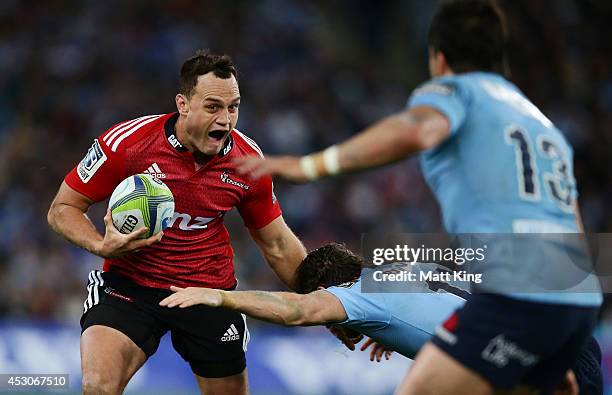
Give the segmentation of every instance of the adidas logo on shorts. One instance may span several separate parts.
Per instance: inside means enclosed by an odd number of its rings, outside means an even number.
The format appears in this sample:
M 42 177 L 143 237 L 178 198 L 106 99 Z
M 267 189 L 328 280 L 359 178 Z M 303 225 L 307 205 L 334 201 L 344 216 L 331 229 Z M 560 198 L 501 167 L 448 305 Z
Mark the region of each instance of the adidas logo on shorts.
M 222 342 L 233 341 L 238 340 L 240 339 L 240 335 L 236 328 L 234 324 L 231 324 L 229 328 L 226 331 L 221 339 Z

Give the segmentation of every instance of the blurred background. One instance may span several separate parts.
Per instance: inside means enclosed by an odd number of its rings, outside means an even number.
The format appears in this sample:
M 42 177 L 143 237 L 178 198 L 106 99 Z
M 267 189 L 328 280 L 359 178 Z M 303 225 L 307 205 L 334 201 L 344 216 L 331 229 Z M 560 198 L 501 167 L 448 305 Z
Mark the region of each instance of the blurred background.
M 78 327 L 89 269 L 101 267 L 101 260 L 67 243 L 47 228 L 46 211 L 65 174 L 83 157 L 94 138 L 115 123 L 140 116 L 174 111 L 178 70 L 183 61 L 201 47 L 231 55 L 238 66 L 242 99 L 239 129 L 256 140 L 266 154 L 310 152 L 344 139 L 368 124 L 403 107 L 411 90 L 427 78 L 427 29 L 438 1 L 230 1 L 29 1 L 3 0 L 0 4 L 0 223 L 4 224 L 0 237 L 0 373 L 70 373 L 72 388 L 79 389 Z M 612 40 L 612 3 L 602 0 L 501 0 L 509 22 L 511 79 L 556 123 L 573 145 L 583 219 L 588 232 L 612 232 Z M 274 183 L 287 222 L 310 249 L 330 241 L 340 241 L 359 251 L 361 233 L 377 231 L 432 232 L 441 231 L 438 207 L 423 180 L 416 160 L 408 160 L 384 169 L 303 186 Z M 249 320 L 254 335 L 247 355 L 253 394 L 390 393 L 410 362 L 398 356 L 380 365 L 370 363 L 365 354 L 347 352 L 323 329 L 282 329 Z M 188 393 L 196 390 L 188 368 L 164 340 L 159 352 L 129 386 L 129 392 Z M 232 237 L 241 289 L 282 289 L 235 214 L 225 219 Z M 607 395 L 612 393 L 612 304 L 606 303 L 596 335 L 604 347 L 605 373 L 608 377 Z M 90 217 L 101 227 L 105 203 L 91 210 Z

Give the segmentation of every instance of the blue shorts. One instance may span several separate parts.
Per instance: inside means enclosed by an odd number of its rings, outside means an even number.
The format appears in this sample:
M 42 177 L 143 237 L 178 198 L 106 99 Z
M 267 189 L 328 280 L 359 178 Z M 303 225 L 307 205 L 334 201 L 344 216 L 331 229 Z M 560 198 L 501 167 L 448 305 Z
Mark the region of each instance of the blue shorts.
M 602 355 L 601 348 L 594 337 L 590 336 L 587 340 L 577 360 L 572 368 L 575 374 L 581 395 L 603 395 L 603 375 L 601 365 Z
M 475 294 L 470 296 L 468 302 L 454 313 L 437 331 L 432 343 L 462 364 L 480 375 L 497 389 L 509 389 L 519 385 L 527 385 L 546 394 L 551 393 L 563 378 L 567 370 L 573 367 L 580 354 L 596 323 L 599 308 L 574 306 L 532 302 L 491 294 Z

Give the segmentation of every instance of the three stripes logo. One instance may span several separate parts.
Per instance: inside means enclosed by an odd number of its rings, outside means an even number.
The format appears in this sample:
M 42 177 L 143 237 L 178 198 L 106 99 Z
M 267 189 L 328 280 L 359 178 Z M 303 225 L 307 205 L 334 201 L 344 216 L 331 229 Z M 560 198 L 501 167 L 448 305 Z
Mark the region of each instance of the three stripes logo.
M 231 324 L 230 326 L 225 332 L 222 338 L 221 339 L 222 342 L 234 341 L 240 339 L 240 335 L 234 324 Z
M 161 179 L 162 179 L 166 178 L 166 174 L 162 172 L 160 168 L 157 163 L 153 163 L 148 169 L 143 172 L 147 174 L 148 174 L 154 178 Z
M 88 294 L 86 299 L 83 305 L 84 309 L 84 313 L 94 306 L 98 304 L 100 300 L 99 287 L 102 287 L 104 285 L 104 281 L 101 274 L 103 274 L 98 270 L 92 270 L 89 274 L 88 279 L 88 283 L 87 288 Z

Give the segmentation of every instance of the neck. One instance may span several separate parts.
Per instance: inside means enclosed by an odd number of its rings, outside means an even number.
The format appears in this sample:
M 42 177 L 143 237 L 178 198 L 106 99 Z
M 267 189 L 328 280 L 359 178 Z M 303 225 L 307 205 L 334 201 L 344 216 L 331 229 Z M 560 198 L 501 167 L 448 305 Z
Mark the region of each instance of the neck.
M 442 65 L 436 74 L 435 77 L 436 78 L 448 76 L 452 76 L 455 75 L 454 71 L 447 65 L 443 66 Z
M 181 144 L 193 155 L 194 159 L 197 164 L 202 165 L 208 162 L 213 156 L 204 154 L 197 149 L 191 142 L 186 128 L 184 116 L 179 115 L 179 116 L 175 124 L 175 133 L 176 137 Z
M 187 148 L 189 152 L 193 153 L 197 152 L 195 148 L 188 138 L 188 134 L 186 129 L 185 120 L 183 116 L 179 114 L 179 116 L 174 126 L 175 132 L 176 137 L 181 144 L 186 148 Z
M 209 161 L 213 158 L 213 156 L 204 154 L 199 151 L 193 151 L 192 154 L 196 163 L 200 165 L 206 164 Z

